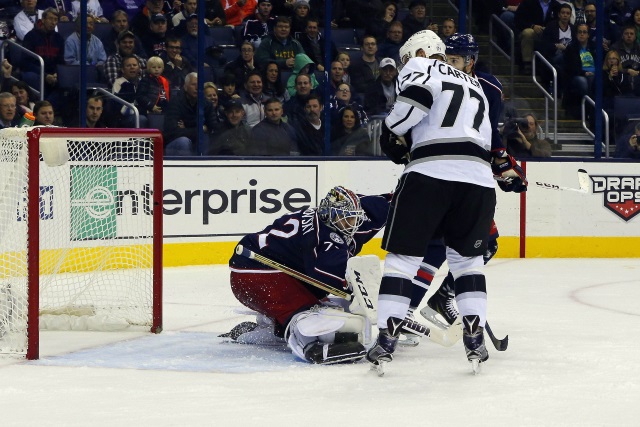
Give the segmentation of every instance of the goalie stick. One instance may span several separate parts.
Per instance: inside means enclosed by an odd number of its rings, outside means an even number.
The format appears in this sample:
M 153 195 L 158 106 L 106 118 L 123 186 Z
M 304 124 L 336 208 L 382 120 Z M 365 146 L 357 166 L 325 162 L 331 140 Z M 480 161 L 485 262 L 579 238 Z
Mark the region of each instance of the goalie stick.
M 578 175 L 579 188 L 574 188 L 561 186 L 554 184 L 547 183 L 543 182 L 535 181 L 536 186 L 543 189 L 562 191 L 570 191 L 577 192 L 583 194 L 588 194 L 589 186 L 589 176 L 585 169 L 579 169 L 577 173 Z
M 236 254 L 255 260 L 265 265 L 280 271 L 311 285 L 339 297 L 349 300 L 351 299 L 351 295 L 344 291 L 335 288 L 297 271 L 293 269 L 254 252 L 249 249 L 245 248 L 241 245 L 236 246 Z

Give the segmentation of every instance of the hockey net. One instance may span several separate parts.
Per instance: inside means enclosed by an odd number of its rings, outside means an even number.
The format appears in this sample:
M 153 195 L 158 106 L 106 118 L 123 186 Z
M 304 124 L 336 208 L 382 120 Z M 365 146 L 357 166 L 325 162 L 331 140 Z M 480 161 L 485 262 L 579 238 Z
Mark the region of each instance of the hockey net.
M 158 132 L 132 129 L 77 129 L 42 127 L 0 129 L 0 354 L 25 355 L 29 359 L 39 358 L 39 329 L 118 330 L 134 326 L 148 328 L 153 332 L 161 331 L 162 247 L 162 138 Z

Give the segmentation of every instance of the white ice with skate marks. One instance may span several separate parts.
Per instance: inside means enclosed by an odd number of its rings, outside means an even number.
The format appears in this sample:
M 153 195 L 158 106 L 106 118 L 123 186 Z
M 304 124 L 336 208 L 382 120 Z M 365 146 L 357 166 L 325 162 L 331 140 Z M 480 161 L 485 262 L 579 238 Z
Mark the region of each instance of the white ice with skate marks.
M 138 332 L 42 332 L 42 361 L 22 363 L 13 359 L 0 359 L 2 426 L 27 425 L 104 426 L 129 425 L 134 418 L 139 426 L 203 425 L 266 426 L 298 425 L 302 418 L 306 426 L 327 426 L 328 419 L 343 420 L 350 426 L 378 426 L 405 423 L 408 408 L 425 408 L 409 410 L 412 425 L 426 419 L 430 425 L 468 425 L 505 426 L 589 426 L 602 425 L 635 426 L 640 415 L 640 366 L 637 362 L 637 326 L 640 320 L 640 266 L 636 259 L 556 260 L 493 260 L 486 268 L 489 291 L 488 318 L 497 337 L 510 336 L 509 350 L 499 353 L 488 344 L 490 356 L 479 375 L 472 375 L 461 342 L 449 348 L 424 341 L 416 348 L 399 348 L 383 379 L 369 373 L 368 363 L 316 367 L 297 360 L 288 350 L 224 343 L 217 335 L 252 317 L 235 312 L 239 305 L 230 291 L 226 266 L 165 269 L 165 332 L 156 336 Z M 25 399 L 39 403 L 25 409 Z

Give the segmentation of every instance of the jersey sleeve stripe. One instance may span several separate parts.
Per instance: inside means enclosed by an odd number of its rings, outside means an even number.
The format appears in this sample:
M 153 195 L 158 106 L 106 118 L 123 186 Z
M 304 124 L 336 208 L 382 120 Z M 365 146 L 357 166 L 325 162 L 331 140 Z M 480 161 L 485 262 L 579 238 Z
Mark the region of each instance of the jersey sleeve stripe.
M 413 85 L 409 85 L 399 93 L 396 101 L 401 101 L 420 109 L 428 114 L 433 104 L 433 97 L 431 92 L 425 86 Z
M 475 143 L 470 141 L 454 142 L 449 141 L 447 142 L 430 144 L 419 146 L 413 149 L 411 153 L 412 163 L 421 159 L 436 157 L 441 157 L 445 156 L 449 157 L 453 156 L 460 157 L 469 157 L 479 159 L 489 163 L 490 159 L 490 153 L 486 150 Z

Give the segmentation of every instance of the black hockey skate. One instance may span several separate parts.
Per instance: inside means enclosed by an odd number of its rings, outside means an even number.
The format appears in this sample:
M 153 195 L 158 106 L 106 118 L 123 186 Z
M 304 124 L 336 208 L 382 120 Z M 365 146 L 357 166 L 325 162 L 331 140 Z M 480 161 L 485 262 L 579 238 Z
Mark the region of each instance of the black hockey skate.
M 480 318 L 476 315 L 463 316 L 463 343 L 465 347 L 466 355 L 469 361 L 472 365 L 473 374 L 478 374 L 480 371 L 480 363 L 484 362 L 490 358 L 484 342 L 483 328 L 479 326 Z
M 252 331 L 258 327 L 257 323 L 253 322 L 245 321 L 247 322 L 242 322 L 231 329 L 231 331 L 223 334 L 218 335 L 218 337 L 230 338 L 235 341 L 241 335 L 248 332 Z
M 330 344 L 318 342 L 312 343 L 305 347 L 304 354 L 306 359 L 315 364 L 331 364 L 347 362 L 356 362 L 364 358 L 366 354 L 366 349 L 361 343 L 357 342 L 350 342 L 334 343 Z
M 387 321 L 388 328 L 381 328 L 375 344 L 371 347 L 366 356 L 368 361 L 372 363 L 372 369 L 376 370 L 379 376 L 384 376 L 384 364 L 393 361 L 393 354 L 395 350 L 404 320 L 393 317 L 390 317 Z
M 427 302 L 427 306 L 421 310 L 421 314 L 430 321 L 442 329 L 446 329 L 455 322 L 459 314 L 455 304 L 455 297 L 445 289 L 445 284 L 443 284 L 434 295 L 431 296 Z M 444 319 L 446 323 L 441 321 L 437 314 L 438 314 Z

